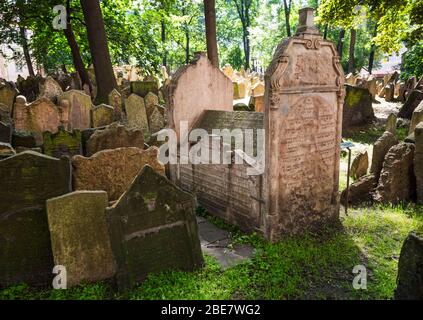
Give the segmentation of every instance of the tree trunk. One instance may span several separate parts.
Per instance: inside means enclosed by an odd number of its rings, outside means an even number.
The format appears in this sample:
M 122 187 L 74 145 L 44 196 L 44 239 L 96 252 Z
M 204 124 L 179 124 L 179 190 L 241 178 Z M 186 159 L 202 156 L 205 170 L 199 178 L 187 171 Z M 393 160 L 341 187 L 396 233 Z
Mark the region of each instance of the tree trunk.
M 340 57 L 342 59 L 343 48 L 343 44 L 345 33 L 345 29 L 341 29 L 340 31 L 339 38 L 337 46 L 337 50 Z
M 206 35 L 207 51 L 208 57 L 212 64 L 213 65 L 218 68 L 219 66 L 218 51 L 216 31 L 216 19 L 215 0 L 204 0 L 205 26 L 206 24 Z
M 163 57 L 163 63 L 162 61 L 163 66 L 167 67 L 167 54 L 165 46 L 166 42 L 166 27 L 164 18 L 162 18 L 161 21 L 161 40 L 164 48 Z
M 86 25 L 89 45 L 95 71 L 97 86 L 97 92 L 96 103 L 108 103 L 108 96 L 113 89 L 117 88 L 117 83 L 114 74 L 107 42 L 107 40 L 103 18 L 100 6 L 99 0 L 80 0 Z
M 355 69 L 355 52 L 356 38 L 357 32 L 355 29 L 351 29 L 350 34 L 351 34 L 349 51 L 348 70 L 349 73 L 354 73 Z
M 185 52 L 186 56 L 186 64 L 189 64 L 190 60 L 190 38 L 188 28 L 185 30 L 186 44 Z
M 26 37 L 26 33 L 25 28 L 21 27 L 20 28 L 20 34 L 22 47 L 26 63 L 28 70 L 30 76 L 35 76 L 35 75 L 31 59 L 31 56 L 30 56 L 28 43 Z
M 376 46 L 374 42 L 372 41 L 371 51 L 370 52 L 369 59 L 369 63 L 368 70 L 369 74 L 372 74 L 373 67 L 375 54 L 376 48 Z M 377 35 L 377 29 L 378 27 L 376 23 L 373 35 L 373 37 L 376 37 Z
M 66 29 L 64 29 L 64 33 L 68 43 L 71 50 L 72 58 L 75 69 L 78 73 L 82 83 L 82 85 L 86 84 L 89 88 L 90 93 L 92 94 L 92 85 L 82 59 L 80 52 L 80 50 L 73 31 L 70 18 L 70 1 L 68 0 L 67 3 L 67 22 Z
M 326 40 L 327 40 L 328 31 L 329 25 L 327 24 L 325 24 L 324 31 L 323 39 Z
M 290 37 L 291 37 L 290 17 L 290 7 L 291 3 L 288 7 L 287 0 L 284 0 L 284 10 L 286 26 L 287 36 Z

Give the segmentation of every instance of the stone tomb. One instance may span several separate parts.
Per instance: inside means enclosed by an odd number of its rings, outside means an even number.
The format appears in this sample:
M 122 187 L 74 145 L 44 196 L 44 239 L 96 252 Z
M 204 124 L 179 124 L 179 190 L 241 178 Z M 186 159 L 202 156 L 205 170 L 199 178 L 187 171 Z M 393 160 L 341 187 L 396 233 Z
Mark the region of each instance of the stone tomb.
M 105 150 L 98 152 L 89 158 L 78 156 L 73 157 L 72 161 L 73 169 L 73 185 L 75 190 L 103 190 L 107 192 L 110 201 L 115 201 L 125 192 L 144 165 L 148 164 L 161 174 L 165 174 L 164 166 L 158 162 L 158 149 L 155 147 L 151 147 L 146 151 L 133 147 L 121 148 L 110 150 Z
M 189 128 L 193 126 L 204 110 L 216 110 L 233 111 L 233 86 L 231 80 L 219 69 L 213 66 L 208 59 L 205 54 L 198 54 L 192 63 L 186 66 L 181 67 L 175 74 L 170 82 L 165 88 L 165 93 L 168 115 L 169 127 L 173 129 L 179 138 L 180 132 L 180 121 L 187 121 Z
M 91 109 L 92 105 L 90 96 L 86 94 L 82 91 L 76 90 L 65 91 L 58 99 L 59 103 L 62 109 L 62 121 L 64 125 L 67 130 L 83 130 L 91 127 Z
M 157 81 L 131 81 L 130 86 L 130 92 L 138 95 L 143 98 L 150 92 L 155 93 L 153 94 L 158 95 L 159 90 Z
M 237 174 L 229 172 L 226 165 L 209 165 L 215 172 L 205 166 L 203 179 L 192 178 L 192 172 L 196 172 L 200 165 L 178 165 L 173 170 L 172 178 L 189 191 L 206 193 L 199 200 L 202 206 L 211 206 L 220 205 L 221 217 L 230 222 L 234 222 L 244 229 L 257 230 L 271 241 L 277 241 L 285 236 L 302 234 L 311 229 L 319 229 L 323 225 L 337 223 L 339 214 L 339 164 L 345 79 L 336 49 L 332 43 L 324 40 L 313 23 L 313 9 L 307 8 L 300 11 L 299 27 L 296 36 L 285 40 L 278 46 L 272 62 L 265 75 L 265 101 L 264 120 L 262 126 L 265 130 L 265 166 L 263 174 L 251 176 L 245 173 L 248 161 Z M 217 100 L 199 97 L 196 104 L 175 104 L 176 99 L 168 93 L 168 99 L 173 99 L 169 104 L 171 128 L 176 119 L 187 119 L 184 113 L 195 108 L 200 100 L 213 101 Z M 173 91 L 181 90 L 186 93 L 203 92 L 197 88 L 199 81 L 192 81 L 179 86 L 177 78 L 193 79 L 186 68 L 182 68 L 173 79 L 175 87 Z M 220 194 L 225 192 L 214 189 L 225 189 L 232 181 L 237 184 L 232 189 L 244 194 L 248 199 L 233 194 L 230 205 L 220 200 Z M 206 186 L 212 183 L 217 186 L 212 190 Z M 215 94 L 222 96 L 222 90 L 215 90 Z M 236 128 L 247 129 L 240 124 L 236 124 Z M 202 111 L 213 106 L 199 109 Z M 215 103 L 220 106 L 225 104 Z M 179 108 L 182 114 L 178 114 Z
M 11 113 L 15 98 L 18 94 L 17 90 L 14 87 L 11 83 L 7 82 L 5 84 L 1 85 L 0 86 L 0 104 L 3 104 L 9 108 L 9 113 Z
M 30 151 L 27 151 L 0 161 L 0 250 L 0 286 L 8 286 L 21 281 L 31 285 L 49 285 L 53 279 L 52 275 L 53 261 L 45 204 L 47 199 L 65 194 L 71 191 L 71 170 L 68 158 L 56 159 Z
M 57 81 L 50 76 L 40 81 L 39 86 L 39 90 L 40 94 L 39 98 L 43 97 L 48 99 L 57 104 L 57 100 L 59 96 L 63 94 L 63 90 Z
M 108 96 L 108 100 L 109 104 L 114 110 L 114 121 L 118 121 L 122 120 L 123 112 L 123 108 L 122 97 L 118 90 L 114 89 L 113 89 Z
M 203 260 L 197 228 L 195 213 L 196 204 L 193 196 L 179 189 L 163 176 L 154 171 L 151 167 L 145 166 L 141 172 L 134 180 L 129 188 L 114 206 L 107 210 L 112 247 L 117 264 L 117 284 L 120 289 L 126 289 L 145 279 L 149 273 L 173 270 L 192 271 L 203 266 Z
M 90 156 L 102 150 L 119 148 L 126 147 L 136 147 L 142 149 L 144 148 L 144 142 L 143 131 L 136 129 L 128 129 L 124 126 L 117 123 L 114 123 L 101 130 L 96 130 L 90 137 L 86 144 L 87 155 Z
M 59 158 L 62 156 L 67 156 L 71 157 L 75 155 L 79 155 L 82 154 L 81 132 L 79 130 L 75 130 L 71 132 L 66 131 L 63 127 L 59 127 L 58 133 L 44 132 L 43 136 L 44 144 L 43 146 L 45 154 L 54 157 Z
M 108 197 L 106 191 L 78 191 L 47 200 L 47 211 L 54 261 L 55 265 L 61 265 L 66 266 L 68 287 L 80 284 L 83 281 L 93 282 L 113 277 L 115 270 L 115 261 L 112 253 L 105 212 L 108 205 Z
M 145 106 L 144 99 L 139 96 L 135 94 L 131 94 L 125 101 L 125 107 L 127 115 L 128 127 L 143 130 L 145 138 L 149 133 L 148 119 Z

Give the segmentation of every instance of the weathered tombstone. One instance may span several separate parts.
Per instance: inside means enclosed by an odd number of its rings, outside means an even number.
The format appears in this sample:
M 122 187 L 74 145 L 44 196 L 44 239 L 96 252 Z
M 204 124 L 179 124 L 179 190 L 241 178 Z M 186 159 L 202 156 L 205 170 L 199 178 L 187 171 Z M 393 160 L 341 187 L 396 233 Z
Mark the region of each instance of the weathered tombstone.
M 63 127 L 59 127 L 59 131 L 57 133 L 45 132 L 43 133 L 44 149 L 44 154 L 54 157 L 59 158 L 63 156 L 67 156 L 71 157 L 75 155 L 79 155 L 82 154 L 81 133 L 78 129 L 71 132 L 66 131 Z
M 372 193 L 377 186 L 377 181 L 375 176 L 371 174 L 360 177 L 357 181 L 356 179 L 349 187 L 348 194 L 348 205 L 359 205 L 363 203 L 370 203 L 373 201 L 373 197 Z M 341 194 L 341 204 L 346 205 L 346 196 L 347 194 L 345 189 Z
M 16 153 L 14 149 L 13 148 L 10 143 L 6 143 L 0 142 L 0 159 L 6 158 L 11 156 L 15 154 Z
M 62 109 L 62 121 L 65 126 L 66 130 L 82 130 L 90 128 L 91 122 L 91 97 L 86 94 L 82 91 L 75 90 L 71 90 L 62 94 L 58 99 L 60 105 Z
M 377 92 L 377 88 L 376 79 L 373 75 L 370 75 L 366 82 L 366 87 L 369 91 L 372 96 L 373 101 L 375 101 L 376 96 Z
M 32 133 L 28 132 L 24 132 L 14 131 L 12 134 L 12 144 L 15 148 L 22 147 L 32 149 L 30 148 L 35 148 L 37 144 L 36 141 L 35 137 Z
M 411 134 L 415 131 L 414 130 L 419 123 L 423 121 L 423 99 L 418 106 L 414 111 L 412 115 L 412 117 L 409 130 L 409 134 Z
M 356 180 L 361 177 L 366 175 L 367 173 L 369 163 L 367 150 L 363 152 L 360 152 L 354 159 L 351 165 L 350 174 L 351 177 Z
M 245 98 L 247 94 L 247 89 L 244 81 L 240 80 L 238 80 L 233 82 L 233 93 L 234 91 L 233 98 L 234 100 L 241 99 Z
M 402 142 L 390 148 L 385 158 L 380 176 L 378 185 L 375 192 L 374 199 L 379 202 L 386 203 L 398 204 L 399 202 L 411 200 L 414 196 L 415 190 L 415 181 L 413 169 L 413 162 L 415 145 Z
M 7 123 L 0 122 L 0 142 L 4 143 L 8 143 L 11 144 L 12 142 L 12 126 L 9 124 L 5 124 Z
M 391 113 L 388 117 L 387 120 L 386 127 L 385 131 L 391 132 L 392 134 L 396 134 L 397 116 L 395 114 Z
M 108 96 L 109 105 L 113 107 L 114 111 L 114 119 L 115 121 L 119 121 L 122 120 L 123 110 L 122 96 L 121 95 L 117 89 L 113 89 Z
M 385 86 L 385 99 L 387 102 L 391 102 L 394 101 L 395 87 L 396 86 L 392 83 L 389 83 L 389 84 Z
M 47 200 L 46 204 L 53 256 L 55 265 L 61 265 L 66 266 L 68 287 L 80 284 L 87 281 L 92 282 L 102 280 L 113 277 L 116 268 L 114 258 L 111 249 L 110 239 L 106 219 L 106 208 L 108 205 L 108 197 L 106 191 L 78 191 Z
M 411 232 L 406 239 L 401 250 L 398 266 L 397 286 L 395 292 L 395 300 L 423 300 L 423 230 L 414 232 Z
M 129 129 L 122 125 L 116 123 L 111 124 L 104 129 L 95 131 L 88 140 L 86 145 L 87 155 L 90 156 L 102 150 L 119 148 L 126 147 L 135 147 L 143 149 L 144 145 L 144 140 L 143 131 L 136 129 Z
M 127 117 L 128 123 L 128 127 L 133 128 L 139 129 L 143 130 L 145 138 L 149 133 L 148 119 L 145 106 L 144 99 L 139 96 L 135 94 L 131 94 L 125 101 L 125 106 Z
M 108 105 L 104 104 L 99 104 L 101 105 L 95 106 L 92 110 L 92 124 L 94 128 L 106 126 L 112 124 L 115 120 L 115 112 L 114 108 Z
M 158 83 L 155 81 L 131 81 L 130 86 L 131 90 L 131 94 L 132 93 L 136 94 L 143 98 L 150 92 L 154 93 L 154 94 L 158 95 L 159 88 L 158 87 Z
M 14 111 L 15 130 L 18 131 L 30 132 L 34 134 L 37 144 L 40 145 L 43 143 L 42 136 L 43 132 L 48 131 L 56 133 L 61 123 L 60 120 L 60 109 L 47 98 L 41 98 L 29 104 L 26 103 L 25 97 L 21 96 L 17 96 Z
M 266 235 L 272 241 L 276 241 L 285 235 L 300 234 L 309 229 L 338 221 L 339 211 L 339 165 L 342 117 L 342 111 L 344 99 L 344 76 L 337 52 L 333 44 L 323 39 L 314 25 L 313 8 L 300 9 L 299 26 L 295 37 L 290 38 L 279 45 L 265 77 L 266 83 L 265 110 L 266 154 L 266 166 L 265 171 L 268 194 L 267 198 Z
M 195 213 L 196 204 L 193 196 L 179 189 L 163 176 L 154 171 L 151 167 L 145 165 L 141 172 L 134 180 L 129 188 L 114 206 L 108 209 L 108 218 L 111 237 L 112 249 L 117 262 L 117 281 L 119 289 L 126 289 L 145 279 L 149 273 L 173 270 L 192 271 L 203 266 L 203 260 L 197 228 Z
M 54 103 L 57 103 L 57 100 L 59 96 L 63 94 L 63 91 L 61 87 L 58 82 L 57 82 L 50 76 L 45 79 L 39 82 L 39 98 L 46 98 L 50 100 Z
M 354 73 L 348 73 L 350 74 L 346 75 L 346 84 L 348 84 L 354 86 L 356 85 L 357 78 L 358 77 L 353 74 Z
M 159 100 L 158 96 L 151 92 L 149 92 L 145 97 L 144 99 L 147 116 L 150 116 L 152 112 L 153 112 L 155 107 L 159 105 Z
M 11 83 L 7 82 L 5 84 L 1 85 L 0 86 L 0 104 L 3 104 L 9 108 L 9 113 L 11 113 L 13 106 L 15 98 L 18 94 L 17 90 L 16 89 Z
M 253 111 L 260 112 L 264 112 L 264 96 L 256 96 L 258 97 L 251 96 L 250 99 L 249 105 L 252 106 L 253 106 Z
M 4 122 L 5 123 L 10 123 L 12 122 L 11 109 L 12 108 L 10 108 L 4 104 L 0 103 L 0 121 Z
M 415 146 L 414 167 L 414 171 L 416 179 L 416 183 L 417 201 L 419 204 L 423 204 L 423 124 L 422 122 L 416 126 L 414 135 L 415 137 Z
M 36 100 L 38 95 L 39 95 L 39 82 L 40 82 L 42 78 L 40 77 L 29 76 L 25 79 L 24 80 L 21 76 L 20 80 L 18 77 L 18 87 L 20 95 L 21 95 L 25 96 L 28 102 L 31 102 Z
M 417 90 L 413 90 L 408 97 L 406 101 L 400 110 L 398 114 L 398 117 L 407 119 L 411 119 L 414 111 L 423 99 L 423 91 Z
M 216 110 L 233 111 L 233 86 L 231 80 L 219 69 L 213 66 L 208 59 L 205 54 L 198 54 L 192 63 L 179 69 L 165 89 L 166 105 L 167 103 L 169 127 L 173 129 L 179 138 L 180 132 L 180 125 L 181 121 L 188 121 L 188 128 L 192 127 L 204 110 Z
M 397 138 L 392 132 L 385 131 L 383 135 L 376 141 L 373 148 L 372 161 L 370 171 L 376 178 L 378 182 L 378 180 L 383 167 L 384 159 L 390 148 L 399 143 Z
M 47 285 L 51 283 L 52 277 L 53 260 L 45 204 L 47 199 L 65 194 L 71 191 L 71 170 L 68 158 L 56 159 L 30 151 L 27 151 L 0 161 L 0 250 L 0 286 L 8 286 L 21 281 L 31 285 Z
M 144 150 L 133 147 L 99 151 L 90 158 L 79 156 L 72 157 L 74 190 L 103 190 L 108 193 L 110 202 L 116 200 L 125 192 L 144 165 L 148 164 L 161 174 L 164 174 L 164 166 L 158 162 L 158 149 L 154 147 Z
M 344 104 L 343 109 L 343 133 L 348 132 L 349 129 L 355 126 L 363 126 L 371 124 L 375 119 L 375 117 L 372 105 L 372 97 L 368 89 L 354 86 L 346 85 L 346 95 Z
M 156 106 L 151 113 L 148 118 L 149 122 L 149 127 L 151 134 L 153 134 L 159 131 L 165 127 L 165 121 L 163 113 L 163 112 L 159 109 L 163 107 L 157 106 Z

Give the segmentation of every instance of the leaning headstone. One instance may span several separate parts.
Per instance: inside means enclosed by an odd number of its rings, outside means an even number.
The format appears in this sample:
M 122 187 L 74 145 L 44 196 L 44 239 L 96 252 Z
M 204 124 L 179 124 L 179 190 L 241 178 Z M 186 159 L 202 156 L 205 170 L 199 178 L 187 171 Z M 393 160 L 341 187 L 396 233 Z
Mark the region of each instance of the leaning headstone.
M 82 91 L 76 90 L 70 90 L 62 94 L 58 99 L 60 105 L 62 109 L 62 121 L 66 129 L 70 131 L 73 130 L 82 130 L 90 128 L 91 122 L 91 109 L 92 105 L 90 96 L 86 94 Z
M 37 144 L 40 145 L 43 143 L 42 136 L 43 132 L 48 131 L 56 133 L 61 123 L 60 112 L 59 108 L 48 99 L 46 98 L 41 98 L 29 104 L 26 103 L 25 97 L 21 96 L 17 96 L 14 110 L 15 130 L 18 131 L 32 132 L 36 139 Z
M 187 121 L 189 128 L 193 126 L 205 110 L 214 110 L 233 111 L 233 86 L 231 80 L 219 69 L 213 66 L 208 59 L 205 54 L 197 54 L 193 62 L 186 66 L 182 67 L 175 73 L 170 82 L 165 88 L 165 97 L 168 113 L 168 117 L 169 127 L 176 131 L 178 138 L 180 134 L 180 125 L 181 121 Z
M 343 133 L 347 132 L 351 127 L 359 126 L 363 126 L 371 124 L 375 119 L 375 117 L 372 105 L 372 97 L 368 89 L 354 86 L 346 85 L 346 95 L 344 104 L 343 109 Z
M 47 199 L 65 194 L 71 191 L 71 170 L 68 158 L 56 159 L 30 151 L 27 151 L 0 161 L 0 250 L 0 287 L 7 286 L 20 282 L 24 282 L 30 285 L 51 285 L 53 262 L 45 204 Z
M 145 106 L 144 99 L 139 96 L 135 94 L 131 94 L 125 101 L 125 106 L 127 117 L 128 123 L 128 127 L 133 128 L 139 129 L 143 130 L 145 138 L 149 133 L 148 119 Z
M 144 99 L 147 116 L 150 116 L 152 112 L 153 112 L 155 107 L 159 105 L 159 100 L 158 96 L 151 92 L 147 94 Z
M 115 270 L 115 261 L 112 253 L 106 218 L 106 208 L 108 205 L 108 197 L 106 191 L 78 191 L 47 200 L 46 204 L 53 256 L 55 265 L 61 265 L 66 266 L 67 276 L 67 286 L 70 287 L 81 284 L 83 282 L 91 282 L 103 280 L 113 277 Z
M 414 150 L 415 146 L 412 144 L 402 142 L 392 147 L 386 155 L 382 170 L 380 176 L 378 185 L 375 192 L 374 199 L 379 202 L 386 203 L 397 204 L 403 201 L 408 201 L 413 198 L 415 191 L 415 181 L 413 169 Z
M 300 10 L 299 25 L 296 36 L 282 42 L 277 48 L 273 59 L 266 73 L 265 119 L 266 163 L 265 173 L 268 193 L 267 199 L 266 234 L 271 241 L 276 241 L 287 235 L 302 234 L 307 230 L 318 228 L 322 226 L 337 223 L 339 215 L 339 159 L 340 155 L 342 106 L 344 102 L 344 76 L 334 44 L 323 39 L 313 22 L 313 11 L 310 7 Z
M 395 114 L 392 113 L 388 116 L 386 126 L 385 132 L 386 131 L 390 132 L 395 135 L 396 134 L 397 116 Z
M 385 86 L 385 99 L 387 102 L 391 102 L 394 101 L 395 85 L 392 83 L 391 83 Z
M 102 150 L 119 148 L 126 147 L 135 147 L 143 149 L 144 145 L 144 136 L 142 131 L 137 129 L 129 129 L 122 125 L 116 123 L 111 124 L 104 129 L 95 131 L 91 136 L 87 142 L 86 147 L 87 151 L 87 155 L 90 156 Z
M 89 158 L 78 156 L 73 157 L 72 164 L 74 168 L 73 173 L 74 190 L 103 190 L 108 193 L 110 202 L 116 200 L 125 192 L 144 165 L 148 164 L 161 174 L 164 174 L 164 166 L 158 162 L 158 149 L 154 147 L 144 150 L 132 147 L 107 150 L 98 152 Z
M 9 108 L 9 113 L 11 113 L 15 99 L 15 98 L 18 94 L 17 90 L 16 89 L 11 83 L 8 82 L 4 83 L 6 84 L 0 85 L 0 104 L 3 104 Z
M 4 122 L 5 123 L 10 123 L 12 122 L 11 109 L 12 108 L 10 108 L 4 104 L 0 103 L 0 121 Z
M 406 239 L 401 250 L 398 266 L 397 285 L 395 292 L 395 299 L 400 300 L 423 300 L 423 231 L 418 231 L 416 232 L 411 232 Z
M 158 272 L 174 270 L 192 271 L 203 266 L 203 259 L 200 244 L 195 213 L 196 204 L 193 196 L 179 189 L 165 177 L 157 173 L 150 166 L 145 166 L 141 172 L 134 180 L 129 188 L 114 206 L 107 210 L 112 247 L 117 264 L 117 284 L 120 289 L 126 289 L 145 279 L 148 274 Z
M 423 99 L 418 106 L 414 111 L 412 117 L 409 130 L 409 134 L 412 134 L 419 123 L 423 121 Z
M 406 101 L 400 110 L 398 114 L 398 117 L 407 119 L 411 119 L 414 111 L 423 99 L 423 91 L 417 90 L 413 90 L 408 97 Z
M 121 95 L 117 89 L 113 89 L 108 96 L 109 105 L 113 107 L 114 111 L 114 119 L 115 121 L 119 121 L 122 120 L 123 110 L 122 100 L 122 96 Z
M 12 142 L 12 126 L 9 124 L 5 124 L 7 123 L 0 122 L 0 142 L 4 143 L 8 143 L 11 144 Z
M 361 177 L 357 180 L 352 183 L 349 187 L 348 194 L 348 205 L 359 205 L 363 203 L 370 203 L 373 201 L 373 197 L 372 193 L 377 186 L 377 181 L 375 176 L 370 174 L 371 175 L 366 175 Z M 345 189 L 341 194 L 341 204 L 345 206 L 346 202 L 346 196 L 347 194 Z
M 385 131 L 383 135 L 376 141 L 373 148 L 372 161 L 370 171 L 370 173 L 374 174 L 377 180 L 379 180 L 380 173 L 382 169 L 385 157 L 391 147 L 395 145 L 399 142 L 396 136 L 390 132 Z
M 59 96 L 63 94 L 63 91 L 61 87 L 58 82 L 57 82 L 50 76 L 40 81 L 39 86 L 39 91 L 40 93 L 39 98 L 46 98 L 50 100 L 54 103 L 57 103 L 57 100 Z
M 356 180 L 361 177 L 366 175 L 367 173 L 369 163 L 367 150 L 363 152 L 360 152 L 354 159 L 351 165 L 350 174 L 351 177 Z
M 59 158 L 63 156 L 67 156 L 71 157 L 75 155 L 79 155 L 82 154 L 81 133 L 78 129 L 71 132 L 66 131 L 63 127 L 60 127 L 58 133 L 44 132 L 43 136 L 44 146 L 44 154 L 54 157 Z
M 115 111 L 113 107 L 105 104 L 100 104 L 102 105 L 95 106 L 92 110 L 92 124 L 94 128 L 106 126 L 112 124 L 115 120 Z
M 158 83 L 155 81 L 133 81 L 130 83 L 131 93 L 132 93 L 136 94 L 143 98 L 150 92 L 154 93 L 154 94 L 158 95 L 159 88 L 158 87 Z
M 419 204 L 423 204 L 423 122 L 422 122 L 416 126 L 414 135 L 415 139 L 415 146 L 414 167 L 414 171 L 416 179 L 416 183 L 417 201 Z
M 149 122 L 149 127 L 151 134 L 153 134 L 159 131 L 165 127 L 165 121 L 163 113 L 163 112 L 159 109 L 163 107 L 157 106 L 156 105 L 151 113 L 148 118 Z

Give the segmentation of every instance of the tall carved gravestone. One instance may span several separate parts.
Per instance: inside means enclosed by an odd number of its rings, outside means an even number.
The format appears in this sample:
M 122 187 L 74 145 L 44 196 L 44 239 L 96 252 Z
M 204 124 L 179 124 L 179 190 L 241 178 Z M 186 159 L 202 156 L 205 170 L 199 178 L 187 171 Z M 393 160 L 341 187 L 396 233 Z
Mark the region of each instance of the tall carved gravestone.
M 112 248 L 117 264 L 117 282 L 120 289 L 128 288 L 145 278 L 148 273 L 170 270 L 175 270 L 191 271 L 202 266 L 203 259 L 198 234 L 195 213 L 195 201 L 192 195 L 179 189 L 163 176 L 154 171 L 150 166 L 144 166 L 141 172 L 135 179 L 130 187 L 113 207 L 108 208 L 107 218 L 108 217 Z
M 31 285 L 44 285 L 51 283 L 53 262 L 45 201 L 50 198 L 62 195 L 71 191 L 71 170 L 68 158 L 56 159 L 30 151 L 27 151 L 0 161 L 0 287 L 7 286 L 19 282 L 24 282 Z
M 300 20 L 296 36 L 284 40 L 278 47 L 265 77 L 266 87 L 265 108 L 266 148 L 266 171 L 267 213 L 265 219 L 265 233 L 272 242 L 285 235 L 300 234 L 310 229 L 337 219 L 339 212 L 338 183 L 343 101 L 344 97 L 344 76 L 336 50 L 331 42 L 323 40 L 314 24 L 313 9 L 305 8 L 300 10 Z

